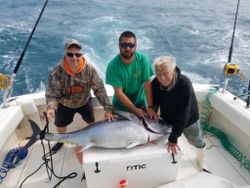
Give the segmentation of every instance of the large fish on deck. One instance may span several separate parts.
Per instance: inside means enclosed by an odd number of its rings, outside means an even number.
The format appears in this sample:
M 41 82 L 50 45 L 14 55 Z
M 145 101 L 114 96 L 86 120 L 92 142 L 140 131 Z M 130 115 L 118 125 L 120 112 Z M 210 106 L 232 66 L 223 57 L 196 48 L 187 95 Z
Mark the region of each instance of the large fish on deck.
M 133 114 L 126 112 L 118 112 L 118 117 L 116 120 L 110 121 L 105 120 L 96 122 L 91 124 L 86 127 L 76 131 L 62 134 L 46 133 L 43 135 L 46 140 L 82 145 L 84 150 L 91 147 L 104 148 L 131 148 L 138 145 L 142 145 L 147 143 L 161 139 L 163 136 L 167 136 L 171 131 L 171 127 L 161 120 L 157 123 L 150 119 L 151 118 L 140 119 Z M 33 132 L 33 138 L 40 139 L 40 130 L 36 123 L 30 120 L 31 125 Z

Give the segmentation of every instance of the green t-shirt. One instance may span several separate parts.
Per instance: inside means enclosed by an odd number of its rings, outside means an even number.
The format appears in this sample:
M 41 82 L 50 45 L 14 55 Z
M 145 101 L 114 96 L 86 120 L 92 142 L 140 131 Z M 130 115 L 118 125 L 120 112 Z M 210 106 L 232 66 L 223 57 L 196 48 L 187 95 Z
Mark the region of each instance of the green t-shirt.
M 149 80 L 153 73 L 151 66 L 151 63 L 148 57 L 144 54 L 139 52 L 135 52 L 135 57 L 132 63 L 131 64 L 127 64 L 123 63 L 120 57 L 120 54 L 115 57 L 109 64 L 106 71 L 106 83 L 113 86 L 114 87 L 122 88 L 124 93 L 126 94 L 126 95 L 136 107 L 145 107 L 146 105 L 146 99 L 144 89 L 144 82 Z M 112 103 L 117 109 L 128 111 L 128 109 L 121 103 L 116 95 L 115 96 L 114 94 Z

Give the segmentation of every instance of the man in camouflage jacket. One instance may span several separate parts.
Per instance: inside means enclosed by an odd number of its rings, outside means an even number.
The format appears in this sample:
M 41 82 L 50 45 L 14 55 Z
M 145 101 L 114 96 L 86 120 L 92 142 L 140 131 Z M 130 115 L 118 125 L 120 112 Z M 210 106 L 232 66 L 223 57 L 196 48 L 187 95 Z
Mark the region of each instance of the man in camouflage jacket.
M 47 103 L 47 116 L 50 121 L 55 116 L 55 124 L 59 133 L 66 133 L 66 128 L 73 120 L 75 113 L 79 113 L 86 122 L 90 123 L 95 121 L 94 116 L 93 108 L 91 100 L 91 88 L 94 94 L 97 98 L 100 103 L 104 108 L 105 112 L 105 117 L 109 120 L 113 120 L 114 116 L 112 112 L 112 106 L 109 101 L 104 85 L 102 80 L 95 69 L 91 64 L 86 61 L 82 54 L 82 47 L 78 40 L 71 39 L 65 42 L 65 52 L 63 60 L 59 64 L 54 67 L 49 76 L 45 94 Z M 62 143 L 58 143 L 51 149 L 56 151 L 62 147 Z

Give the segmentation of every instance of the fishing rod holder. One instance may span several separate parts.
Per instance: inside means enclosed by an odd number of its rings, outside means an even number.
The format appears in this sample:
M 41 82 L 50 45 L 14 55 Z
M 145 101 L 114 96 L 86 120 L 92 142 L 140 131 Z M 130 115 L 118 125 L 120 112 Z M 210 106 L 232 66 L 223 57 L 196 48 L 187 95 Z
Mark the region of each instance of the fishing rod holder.
M 229 79 L 228 75 L 227 77 L 226 75 L 224 85 L 222 92 L 223 93 L 225 93 L 226 90 L 228 85 Z

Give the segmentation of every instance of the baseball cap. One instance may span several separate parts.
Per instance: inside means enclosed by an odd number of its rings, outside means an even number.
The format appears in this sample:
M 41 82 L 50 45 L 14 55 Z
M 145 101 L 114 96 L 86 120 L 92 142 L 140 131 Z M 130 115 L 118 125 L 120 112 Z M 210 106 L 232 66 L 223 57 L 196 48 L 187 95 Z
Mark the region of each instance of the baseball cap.
M 70 39 L 66 41 L 65 44 L 65 50 L 69 48 L 70 46 L 75 45 L 79 47 L 81 50 L 82 48 L 82 47 L 79 41 L 75 39 Z

